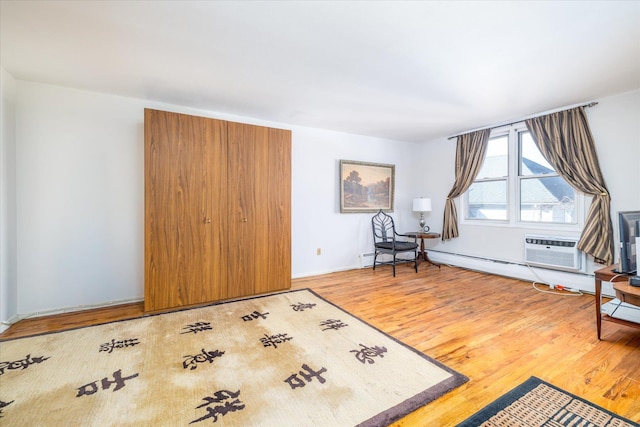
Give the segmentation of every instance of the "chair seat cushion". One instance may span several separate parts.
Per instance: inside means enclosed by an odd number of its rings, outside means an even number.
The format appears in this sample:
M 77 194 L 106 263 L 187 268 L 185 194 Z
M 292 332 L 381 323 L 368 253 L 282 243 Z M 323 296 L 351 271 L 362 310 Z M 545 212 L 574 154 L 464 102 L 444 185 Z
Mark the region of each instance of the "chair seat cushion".
M 406 251 L 413 250 L 417 249 L 418 245 L 417 243 L 409 242 L 400 242 L 396 241 L 395 246 L 395 251 Z M 394 250 L 393 242 L 382 242 L 380 243 L 376 243 L 375 246 L 377 249 L 390 250 Z

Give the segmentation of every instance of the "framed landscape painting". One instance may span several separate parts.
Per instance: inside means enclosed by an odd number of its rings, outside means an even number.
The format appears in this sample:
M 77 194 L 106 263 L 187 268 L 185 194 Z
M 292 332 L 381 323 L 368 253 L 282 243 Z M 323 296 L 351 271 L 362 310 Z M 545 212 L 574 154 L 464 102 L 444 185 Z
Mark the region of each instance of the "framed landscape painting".
M 340 208 L 342 213 L 359 213 L 376 212 L 381 209 L 385 211 L 393 211 L 394 191 L 395 165 L 373 163 L 345 160 L 340 160 Z

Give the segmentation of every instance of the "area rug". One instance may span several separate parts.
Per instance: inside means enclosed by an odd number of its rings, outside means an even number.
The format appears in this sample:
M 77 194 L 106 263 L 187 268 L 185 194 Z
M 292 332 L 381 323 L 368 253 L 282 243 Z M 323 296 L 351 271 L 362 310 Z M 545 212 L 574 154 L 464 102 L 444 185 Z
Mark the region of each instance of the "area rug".
M 236 426 L 380 426 L 387 425 L 466 382 L 467 378 L 433 359 L 387 335 L 310 291 L 305 289 L 84 328 L 0 342 L 0 426 L 198 426 L 211 425 Z
M 637 423 L 630 421 L 535 377 L 532 377 L 461 423 L 457 427 L 492 427 L 496 426 L 505 427 L 538 427 L 542 426 L 557 427 L 563 426 L 606 427 L 638 427 Z

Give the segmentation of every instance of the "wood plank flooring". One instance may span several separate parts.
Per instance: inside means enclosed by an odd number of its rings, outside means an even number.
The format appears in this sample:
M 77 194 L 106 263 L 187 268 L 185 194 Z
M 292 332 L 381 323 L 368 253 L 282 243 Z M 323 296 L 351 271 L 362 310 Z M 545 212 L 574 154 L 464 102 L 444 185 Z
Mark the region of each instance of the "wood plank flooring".
M 397 277 L 393 278 L 390 267 L 347 271 L 293 280 L 293 289 L 308 288 L 376 327 L 469 377 L 469 382 L 397 422 L 395 426 L 454 426 L 517 385 L 533 375 L 634 421 L 640 422 L 640 330 L 603 321 L 602 342 L 596 338 L 594 295 L 562 296 L 540 293 L 532 288 L 531 283 L 447 266 L 440 268 L 422 264 L 417 274 L 407 265 L 398 266 Z M 3 333 L 0 338 L 16 337 L 139 316 L 143 315 L 143 307 L 141 303 L 20 321 Z

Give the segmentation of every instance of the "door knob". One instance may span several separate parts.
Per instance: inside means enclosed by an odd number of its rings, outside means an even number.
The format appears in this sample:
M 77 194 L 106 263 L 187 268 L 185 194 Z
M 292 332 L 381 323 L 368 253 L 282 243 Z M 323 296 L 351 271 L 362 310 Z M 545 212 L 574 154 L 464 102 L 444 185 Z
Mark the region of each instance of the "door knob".
M 210 218 L 205 218 L 204 223 L 210 223 L 212 222 Z
M 244 222 L 248 222 L 248 219 L 246 218 L 242 218 L 242 220 L 240 221 Z

